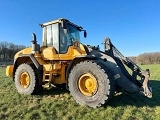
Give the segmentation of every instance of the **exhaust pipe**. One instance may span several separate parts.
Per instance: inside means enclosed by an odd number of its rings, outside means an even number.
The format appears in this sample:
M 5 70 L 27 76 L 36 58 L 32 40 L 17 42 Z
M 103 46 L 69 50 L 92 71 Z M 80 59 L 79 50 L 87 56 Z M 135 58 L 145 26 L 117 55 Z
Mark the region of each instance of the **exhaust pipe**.
M 40 49 L 40 45 L 38 44 L 37 43 L 36 36 L 33 32 L 32 34 L 33 40 L 31 42 L 32 50 L 31 54 L 32 52 L 32 54 L 39 53 Z

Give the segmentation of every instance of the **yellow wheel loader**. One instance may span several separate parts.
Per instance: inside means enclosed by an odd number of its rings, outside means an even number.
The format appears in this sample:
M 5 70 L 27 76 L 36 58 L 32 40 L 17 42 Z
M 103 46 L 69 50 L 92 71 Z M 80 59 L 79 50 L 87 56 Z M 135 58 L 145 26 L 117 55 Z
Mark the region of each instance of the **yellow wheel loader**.
M 70 93 L 73 97 L 77 103 L 87 105 L 94 108 L 98 107 L 106 103 L 112 96 L 116 92 L 122 89 L 130 93 L 139 93 L 147 97 L 152 98 L 152 89 L 148 82 L 150 74 L 149 70 L 143 70 L 137 65 L 128 58 L 123 56 L 118 50 L 111 42 L 110 38 L 106 38 L 103 43 L 104 45 L 104 51 L 100 50 L 99 46 L 86 45 L 80 42 L 80 32 L 83 32 L 85 38 L 87 35 L 87 33 L 82 27 L 75 24 L 66 19 L 60 19 L 51 21 L 40 25 L 43 30 L 42 47 L 37 43 L 36 36 L 33 32 L 33 38 L 31 47 L 22 50 L 15 54 L 14 59 L 14 64 L 6 67 L 6 76 L 12 77 L 18 92 L 21 94 L 37 94 L 41 92 L 46 85 L 48 85 L 48 87 L 53 86 L 66 85 L 66 89 L 70 91 Z M 131 74 L 126 70 L 126 66 L 130 68 L 133 72 Z M 139 75 L 142 81 L 136 79 Z

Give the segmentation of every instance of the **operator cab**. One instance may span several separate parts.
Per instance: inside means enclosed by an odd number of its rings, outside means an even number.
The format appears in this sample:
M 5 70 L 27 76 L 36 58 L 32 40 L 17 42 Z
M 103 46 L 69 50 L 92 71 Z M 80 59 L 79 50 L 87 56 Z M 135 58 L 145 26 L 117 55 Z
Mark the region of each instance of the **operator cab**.
M 42 24 L 41 25 L 42 29 L 43 27 L 43 38 L 42 42 L 43 41 L 42 45 L 44 46 L 51 47 L 53 46 L 56 50 L 58 54 L 59 53 L 62 54 L 67 52 L 69 46 L 71 46 L 75 40 L 79 42 L 80 44 L 80 37 L 79 32 L 84 31 L 84 37 L 86 37 L 86 32 L 83 28 L 72 23 L 69 20 L 65 19 L 57 19 L 59 20 L 52 21 Z

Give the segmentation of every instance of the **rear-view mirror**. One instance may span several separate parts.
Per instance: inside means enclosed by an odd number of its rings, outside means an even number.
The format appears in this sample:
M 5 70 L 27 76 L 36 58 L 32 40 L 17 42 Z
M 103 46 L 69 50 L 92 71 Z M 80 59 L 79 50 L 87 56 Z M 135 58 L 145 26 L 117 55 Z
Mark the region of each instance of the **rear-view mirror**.
M 87 33 L 85 29 L 84 34 L 85 39 L 87 37 Z

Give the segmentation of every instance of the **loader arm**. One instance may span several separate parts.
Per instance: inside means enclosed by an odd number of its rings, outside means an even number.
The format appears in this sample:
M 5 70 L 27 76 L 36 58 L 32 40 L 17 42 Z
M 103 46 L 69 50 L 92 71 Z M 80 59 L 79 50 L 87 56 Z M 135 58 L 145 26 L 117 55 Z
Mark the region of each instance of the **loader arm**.
M 152 96 L 152 89 L 150 85 L 149 86 L 149 81 L 150 73 L 149 69 L 143 70 L 135 63 L 127 57 L 123 56 L 120 52 L 111 42 L 109 38 L 106 38 L 104 42 L 104 46 L 105 52 L 106 53 L 113 57 L 121 69 L 123 74 L 132 82 L 137 85 L 137 86 L 142 88 L 143 90 L 139 92 L 141 93 L 149 98 L 153 97 Z M 124 65 L 125 65 L 132 70 L 132 76 L 130 76 Z M 139 76 L 143 82 L 142 84 L 137 80 L 137 76 Z

